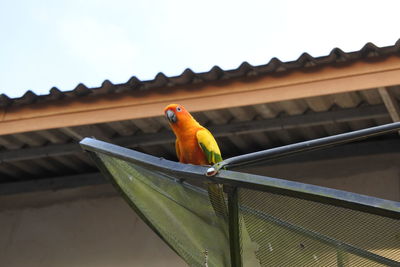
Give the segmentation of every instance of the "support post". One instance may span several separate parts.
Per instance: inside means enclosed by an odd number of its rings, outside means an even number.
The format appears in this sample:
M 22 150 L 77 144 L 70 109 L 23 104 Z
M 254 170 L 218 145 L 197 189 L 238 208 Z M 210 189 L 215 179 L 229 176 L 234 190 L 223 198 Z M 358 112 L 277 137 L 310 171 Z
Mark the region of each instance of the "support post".
M 242 267 L 240 235 L 239 209 L 238 202 L 238 198 L 237 187 L 232 187 L 228 186 L 230 187 L 225 187 L 225 190 L 228 196 L 228 209 L 229 215 L 228 219 L 230 247 L 231 261 L 231 267 Z

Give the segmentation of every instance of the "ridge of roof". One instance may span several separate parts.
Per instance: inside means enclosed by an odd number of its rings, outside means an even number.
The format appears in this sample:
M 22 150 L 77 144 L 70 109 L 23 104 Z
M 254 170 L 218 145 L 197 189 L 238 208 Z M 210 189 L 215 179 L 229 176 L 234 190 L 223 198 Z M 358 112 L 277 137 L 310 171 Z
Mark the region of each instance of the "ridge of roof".
M 100 87 L 88 88 L 84 84 L 80 83 L 73 89 L 69 91 L 62 91 L 55 87 L 51 88 L 47 95 L 38 95 L 29 89 L 22 97 L 16 98 L 11 98 L 4 94 L 0 94 L 0 108 L 12 106 L 21 106 L 39 102 L 49 102 L 63 98 L 67 99 L 71 99 L 89 95 L 103 95 L 111 93 L 120 93 L 138 90 L 146 90 L 160 88 L 202 83 L 223 80 L 227 80 L 237 78 L 252 77 L 271 74 L 288 72 L 289 71 L 315 68 L 330 65 L 338 66 L 351 63 L 362 60 L 382 60 L 387 57 L 395 55 L 400 56 L 400 38 L 393 46 L 379 47 L 370 42 L 365 44 L 360 50 L 351 52 L 345 52 L 339 48 L 333 48 L 329 54 L 324 56 L 314 57 L 307 53 L 301 54 L 298 59 L 291 61 L 283 62 L 277 58 L 273 58 L 267 63 L 263 65 L 254 66 L 245 61 L 238 68 L 230 70 L 224 70 L 217 66 L 212 67 L 209 71 L 196 73 L 189 68 L 185 69 L 180 75 L 168 77 L 162 72 L 158 73 L 154 79 L 142 81 L 133 75 L 126 83 L 114 84 L 108 80 L 104 80 Z

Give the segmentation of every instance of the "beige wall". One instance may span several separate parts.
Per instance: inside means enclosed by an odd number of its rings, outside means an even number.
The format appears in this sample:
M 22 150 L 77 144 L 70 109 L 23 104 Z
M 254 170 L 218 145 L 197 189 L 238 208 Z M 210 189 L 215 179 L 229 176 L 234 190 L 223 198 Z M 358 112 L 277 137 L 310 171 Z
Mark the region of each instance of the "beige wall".
M 109 185 L 92 186 L 51 192 L 42 192 L 4 196 L 0 196 L 0 266 L 14 267 L 93 266 L 99 267 L 106 266 L 185 266 L 181 259 L 168 247 L 143 223 Z M 299 181 L 332 187 L 384 198 L 400 201 L 399 156 L 392 154 L 365 157 L 347 158 L 331 160 L 310 161 L 253 168 L 251 171 L 274 177 L 289 178 Z
M 0 266 L 15 267 L 47 267 L 78 266 L 92 267 L 158 266 L 186 266 L 184 262 L 167 246 L 135 215 L 121 198 L 113 193 L 113 189 L 108 186 L 98 186 L 62 191 L 0 197 Z

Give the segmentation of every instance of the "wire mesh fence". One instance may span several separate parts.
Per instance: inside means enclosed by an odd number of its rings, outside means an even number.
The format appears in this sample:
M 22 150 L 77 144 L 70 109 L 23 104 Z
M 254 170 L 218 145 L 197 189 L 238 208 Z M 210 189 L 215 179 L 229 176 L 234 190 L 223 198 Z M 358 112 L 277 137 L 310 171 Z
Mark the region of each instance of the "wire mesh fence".
M 164 239 L 167 244 L 191 266 L 202 266 L 206 263 L 210 266 L 230 266 L 228 226 L 226 219 L 216 215 L 209 199 L 207 191 L 199 187 L 193 186 L 187 183 L 180 182 L 177 178 L 161 172 L 156 172 L 128 162 L 99 153 L 95 155 L 103 165 L 106 173 L 111 176 L 116 185 L 138 213 L 142 215 L 156 232 Z
M 399 220 L 328 204 L 266 192 L 244 189 L 239 189 L 239 198 L 240 215 L 252 241 L 258 246 L 256 254 L 262 266 L 385 266 L 400 262 L 400 251 L 398 233 L 400 226 Z
M 400 203 L 311 185 L 266 177 L 224 170 L 214 177 L 206 177 L 207 167 L 182 164 L 161 159 L 92 139 L 85 139 L 80 144 L 88 151 L 100 169 L 111 181 L 132 207 L 155 232 L 181 257 L 191 266 L 317 266 L 400 266 Z M 210 198 L 206 188 L 209 183 L 223 184 L 226 194 L 225 204 L 218 208 Z M 219 211 L 222 206 L 227 206 L 229 211 L 228 216 L 221 216 Z

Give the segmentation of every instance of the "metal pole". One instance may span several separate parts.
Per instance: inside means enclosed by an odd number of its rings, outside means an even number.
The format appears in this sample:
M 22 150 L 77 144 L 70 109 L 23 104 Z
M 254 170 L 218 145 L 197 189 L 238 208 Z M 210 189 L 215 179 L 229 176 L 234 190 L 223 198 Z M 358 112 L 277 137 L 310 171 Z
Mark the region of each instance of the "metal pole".
M 400 121 L 395 123 L 392 123 L 375 127 L 368 128 L 356 131 L 336 135 L 312 140 L 288 145 L 265 150 L 229 158 L 216 164 L 207 171 L 208 176 L 214 175 L 222 168 L 243 165 L 269 159 L 281 157 L 307 151 L 314 150 L 345 143 L 380 135 L 400 130 Z
M 242 267 L 240 235 L 239 212 L 237 187 L 229 187 L 225 186 L 225 190 L 227 194 L 228 198 L 228 207 L 229 215 L 228 219 L 229 229 L 230 252 L 231 256 L 231 267 Z

